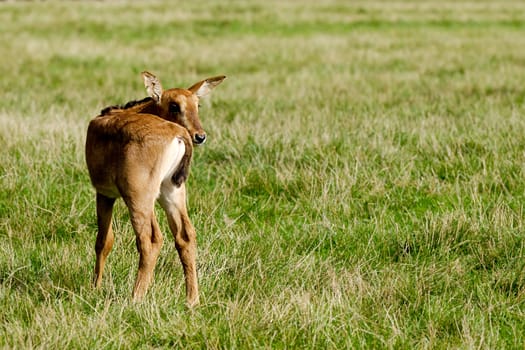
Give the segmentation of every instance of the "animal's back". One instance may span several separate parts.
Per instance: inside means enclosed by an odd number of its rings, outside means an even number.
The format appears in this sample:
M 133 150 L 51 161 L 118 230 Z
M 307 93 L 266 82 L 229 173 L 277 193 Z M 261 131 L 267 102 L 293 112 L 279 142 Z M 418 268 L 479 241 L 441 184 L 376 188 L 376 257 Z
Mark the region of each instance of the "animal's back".
M 183 156 L 177 156 L 181 152 L 191 159 L 191 139 L 188 133 L 183 127 L 150 114 L 127 113 L 120 110 L 112 113 L 96 117 L 89 124 L 86 141 L 86 161 L 92 183 L 98 192 L 110 197 L 116 198 L 122 195 L 122 188 L 131 185 L 140 186 L 140 182 L 149 181 L 156 181 L 163 171 L 175 169 Z M 188 158 L 183 165 L 185 167 L 190 167 Z M 150 169 L 156 169 L 158 173 L 152 173 Z M 190 170 L 185 169 L 185 175 Z M 126 184 L 121 182 L 126 180 Z

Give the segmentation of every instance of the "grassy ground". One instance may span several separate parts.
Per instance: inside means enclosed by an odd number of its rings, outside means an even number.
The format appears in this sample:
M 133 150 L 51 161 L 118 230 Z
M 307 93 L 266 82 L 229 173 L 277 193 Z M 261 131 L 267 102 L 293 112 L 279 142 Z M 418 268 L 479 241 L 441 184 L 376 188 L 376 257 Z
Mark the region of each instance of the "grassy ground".
M 525 330 L 525 173 L 525 3 L 518 1 L 461 1 L 353 2 L 334 0 L 329 1 L 137 2 L 9 2 L 0 4 L 0 348 L 455 348 L 523 348 Z M 138 73 L 146 68 L 158 75 L 166 87 L 187 86 L 206 76 L 225 74 L 229 77 L 202 106 L 201 118 L 210 140 L 196 151 L 189 186 L 191 216 L 198 231 L 201 305 L 192 311 L 185 308 L 182 274 L 171 236 L 166 240 L 156 271 L 156 279 L 144 303 L 133 305 L 129 301 L 138 259 L 126 209 L 120 201 L 115 213 L 116 242 L 101 292 L 91 289 L 95 233 L 94 196 L 84 163 L 83 146 L 87 123 L 103 107 L 146 96 Z M 169 233 L 164 217 L 160 215 L 162 232 Z

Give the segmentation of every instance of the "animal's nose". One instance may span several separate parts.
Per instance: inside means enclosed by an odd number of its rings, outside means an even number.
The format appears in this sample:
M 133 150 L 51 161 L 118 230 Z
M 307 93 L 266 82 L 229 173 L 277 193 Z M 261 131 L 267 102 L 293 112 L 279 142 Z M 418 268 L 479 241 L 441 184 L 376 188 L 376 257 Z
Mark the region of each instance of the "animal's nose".
M 194 142 L 197 144 L 201 144 L 205 142 L 206 138 L 206 134 L 195 134 L 194 137 Z

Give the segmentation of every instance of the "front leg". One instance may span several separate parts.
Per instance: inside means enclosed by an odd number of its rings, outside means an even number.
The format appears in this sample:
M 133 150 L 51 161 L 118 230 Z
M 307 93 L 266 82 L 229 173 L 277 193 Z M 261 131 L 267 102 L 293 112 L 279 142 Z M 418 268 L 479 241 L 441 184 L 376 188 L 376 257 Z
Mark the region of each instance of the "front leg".
M 187 304 L 191 307 L 199 303 L 198 281 L 197 277 L 196 260 L 196 233 L 187 213 L 186 200 L 186 192 L 184 182 L 178 187 L 172 184 L 163 184 L 159 201 L 166 213 L 170 229 L 175 239 L 175 245 L 179 255 L 183 268 L 185 279 Z

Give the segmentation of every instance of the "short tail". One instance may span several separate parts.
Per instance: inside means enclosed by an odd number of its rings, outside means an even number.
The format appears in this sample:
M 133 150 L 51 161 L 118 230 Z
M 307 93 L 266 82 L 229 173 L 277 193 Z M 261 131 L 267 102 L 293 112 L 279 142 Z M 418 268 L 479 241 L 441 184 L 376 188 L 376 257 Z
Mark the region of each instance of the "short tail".
M 184 137 L 181 137 L 185 145 L 185 153 L 182 158 L 179 164 L 177 170 L 173 174 L 172 178 L 172 182 L 179 188 L 186 180 L 189 176 L 191 160 L 192 159 L 193 145 L 188 133 L 184 133 Z

